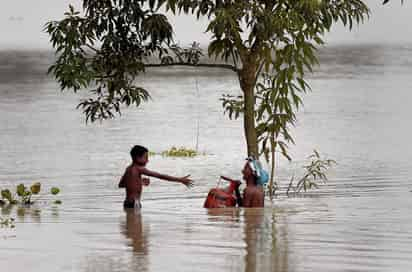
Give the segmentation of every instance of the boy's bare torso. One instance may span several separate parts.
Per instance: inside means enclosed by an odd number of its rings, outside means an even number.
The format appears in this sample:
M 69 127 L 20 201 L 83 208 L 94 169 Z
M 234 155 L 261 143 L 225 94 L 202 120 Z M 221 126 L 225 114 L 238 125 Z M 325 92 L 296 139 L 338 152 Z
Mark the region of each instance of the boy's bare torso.
M 142 168 L 138 166 L 133 164 L 128 167 L 127 167 L 124 175 L 122 179 L 122 181 L 126 189 L 126 201 L 129 201 L 140 200 L 141 196 L 142 188 L 142 178 L 140 168 Z

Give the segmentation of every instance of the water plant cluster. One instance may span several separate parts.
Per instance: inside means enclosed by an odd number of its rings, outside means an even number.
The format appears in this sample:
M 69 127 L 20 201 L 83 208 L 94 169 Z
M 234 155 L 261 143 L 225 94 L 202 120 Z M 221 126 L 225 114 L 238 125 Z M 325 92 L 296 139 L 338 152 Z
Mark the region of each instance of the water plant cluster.
M 6 204 L 13 205 L 17 204 L 30 205 L 34 203 L 33 197 L 39 195 L 42 187 L 40 182 L 35 182 L 29 187 L 22 183 L 17 185 L 14 193 L 9 189 L 2 189 L 1 194 L 0 205 L 4 205 Z M 50 194 L 55 196 L 59 194 L 60 189 L 56 187 L 52 187 L 50 190 Z M 62 204 L 61 200 L 55 199 L 53 203 L 56 204 Z
M 329 159 L 322 159 L 320 155 L 315 149 L 312 154 L 308 158 L 310 162 L 302 167 L 306 170 L 305 171 L 301 178 L 297 180 L 296 185 L 294 185 L 295 180 L 293 175 L 290 181 L 286 194 L 288 195 L 291 191 L 295 194 L 299 193 L 303 190 L 305 192 L 310 189 L 314 188 L 318 188 L 320 183 L 326 183 L 328 179 L 326 174 L 328 170 L 332 167 L 337 164 L 335 160 Z
M 318 188 L 321 183 L 325 184 L 328 180 L 327 173 L 333 166 L 337 164 L 334 160 L 330 159 L 322 158 L 318 151 L 314 150 L 312 154 L 307 157 L 308 163 L 303 166 L 304 171 L 299 179 L 295 179 L 295 175 L 293 175 L 290 181 L 286 191 L 286 195 L 289 196 L 298 194 L 302 192 L 306 192 L 311 189 Z M 276 192 L 279 188 L 279 184 L 276 182 L 274 182 L 273 186 L 267 186 L 266 191 L 270 196 L 274 196 Z
M 0 217 L 0 228 L 15 228 L 15 227 L 14 223 L 15 219 L 10 217 L 5 217 L 7 218 Z
M 150 151 L 150 155 L 160 155 L 170 157 L 194 157 L 200 155 L 199 152 L 193 149 L 182 147 L 176 148 L 178 147 L 173 146 L 168 150 L 163 151 L 159 153 L 151 152 Z

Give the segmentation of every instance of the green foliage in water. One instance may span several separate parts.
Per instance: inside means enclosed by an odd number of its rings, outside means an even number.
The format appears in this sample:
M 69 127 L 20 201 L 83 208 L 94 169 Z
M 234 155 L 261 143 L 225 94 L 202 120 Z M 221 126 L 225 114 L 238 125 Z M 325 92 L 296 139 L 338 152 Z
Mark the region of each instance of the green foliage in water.
M 0 217 L 0 227 L 3 228 L 15 228 L 14 221 L 15 221 L 14 218 L 6 217 L 7 218 Z
M 327 171 L 334 165 L 336 164 L 336 161 L 329 159 L 322 159 L 319 153 L 315 149 L 312 154 L 307 158 L 310 160 L 308 164 L 302 167 L 306 170 L 305 171 L 302 177 L 297 181 L 296 186 L 294 186 L 294 181 L 295 183 L 294 177 L 292 177 L 287 190 L 286 194 L 289 195 L 289 192 L 292 190 L 294 194 L 300 193 L 302 190 L 305 192 L 310 189 L 314 188 L 318 188 L 320 183 L 325 183 L 328 179 L 326 175 Z
M 15 193 L 14 193 L 9 189 L 2 189 L 1 192 L 0 206 L 4 206 L 8 205 L 10 207 L 17 204 L 23 204 L 18 207 L 17 214 L 19 216 L 24 216 L 26 210 L 25 208 L 30 206 L 36 202 L 31 199 L 35 195 L 39 195 L 42 187 L 40 182 L 34 182 L 30 187 L 26 186 L 22 183 L 16 186 Z M 9 217 L 4 218 L 0 217 L 0 227 L 4 227 L 13 228 L 15 227 L 13 218 Z M 60 193 L 60 189 L 56 187 L 52 187 L 50 190 L 50 194 L 54 196 L 54 197 Z M 52 204 L 62 204 L 62 200 L 55 199 Z M 36 210 L 37 214 L 41 210 Z
M 50 194 L 57 195 L 60 191 L 60 189 L 56 187 L 52 187 L 50 191 L 52 193 Z
M 40 192 L 41 186 L 39 182 L 36 182 L 30 186 L 30 189 L 28 188 L 23 184 L 21 184 L 17 185 L 16 190 L 17 195 L 20 199 L 20 202 L 27 205 L 33 204 L 32 203 L 31 199 L 32 195 L 36 195 Z
M 9 189 L 3 189 L 5 190 L 1 190 L 1 195 L 3 202 L 7 201 L 8 203 L 13 204 L 17 204 L 17 200 L 14 199 L 13 195 Z
M 173 147 L 169 150 L 164 151 L 163 150 L 162 155 L 172 157 L 194 157 L 198 155 L 197 151 L 183 147 L 178 148 L 174 147 Z
M 149 152 L 149 155 L 153 156 L 154 155 L 160 155 L 170 157 L 194 157 L 200 155 L 196 150 L 191 149 L 183 147 L 178 148 L 173 146 L 173 147 L 168 150 L 163 151 L 159 153 L 153 152 Z
M 41 188 L 41 184 L 38 182 L 37 182 L 33 184 L 32 185 L 30 188 L 31 193 L 35 195 L 36 195 L 40 192 Z
M 52 195 L 58 195 L 60 193 L 60 189 L 56 187 L 52 187 L 50 191 Z M 62 201 L 57 199 L 58 200 L 56 200 L 52 203 L 57 204 L 62 204 Z
M 16 186 L 15 193 L 14 193 L 9 189 L 1 189 L 1 196 L 0 205 L 10 204 L 12 205 L 19 204 L 30 205 L 35 202 L 31 199 L 35 195 L 39 195 L 41 191 L 41 182 L 34 182 L 29 188 L 22 183 Z M 56 187 L 52 187 L 50 191 L 51 195 L 57 195 L 60 191 L 60 189 Z

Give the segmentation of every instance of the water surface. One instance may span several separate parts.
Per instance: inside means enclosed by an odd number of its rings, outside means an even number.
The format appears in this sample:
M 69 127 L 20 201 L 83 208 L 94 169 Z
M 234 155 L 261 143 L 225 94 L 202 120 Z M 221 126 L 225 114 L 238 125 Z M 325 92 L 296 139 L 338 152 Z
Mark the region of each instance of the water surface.
M 177 68 L 153 71 L 138 80 L 151 91 L 153 100 L 137 109 L 125 109 L 121 118 L 86 126 L 83 116 L 74 108 L 84 94 L 61 93 L 53 80 L 44 74 L 52 58 L 48 52 L 6 51 L 0 53 L 0 187 L 13 186 L 21 182 L 41 181 L 45 190 L 55 185 L 61 187 L 63 206 L 48 205 L 41 201 L 30 209 L 2 207 L 1 214 L 16 216 L 16 230 L 0 229 L 0 266 L 18 271 L 217 271 L 408 271 L 412 263 L 412 238 L 411 191 L 412 157 L 410 116 L 412 56 L 412 46 L 353 45 L 327 48 L 320 52 L 321 65 L 309 80 L 314 91 L 305 97 L 305 105 L 299 114 L 297 127 L 293 131 L 297 144 L 291 150 L 295 162 L 290 164 L 281 159 L 278 165 L 278 178 L 282 188 L 279 196 L 264 209 L 245 209 L 204 210 L 202 205 L 208 190 L 215 185 L 220 174 L 239 178 L 245 152 L 241 120 L 231 121 L 224 116 L 219 99 L 223 93 L 239 94 L 239 88 L 233 73 L 214 70 L 188 70 Z M 157 152 L 176 146 L 196 147 L 196 141 L 204 155 L 191 159 L 175 159 L 156 156 L 150 158 L 149 168 L 162 172 L 178 175 L 192 174 L 197 186 L 191 190 L 178 185 L 155 180 L 144 190 L 142 211 L 126 213 L 121 206 L 124 192 L 116 188 L 119 177 L 129 162 L 129 151 L 133 144 L 143 144 Z M 284 188 L 292 174 L 299 175 L 306 156 L 314 149 L 339 162 L 338 166 L 329 175 L 330 181 L 318 190 L 296 198 L 284 197 Z

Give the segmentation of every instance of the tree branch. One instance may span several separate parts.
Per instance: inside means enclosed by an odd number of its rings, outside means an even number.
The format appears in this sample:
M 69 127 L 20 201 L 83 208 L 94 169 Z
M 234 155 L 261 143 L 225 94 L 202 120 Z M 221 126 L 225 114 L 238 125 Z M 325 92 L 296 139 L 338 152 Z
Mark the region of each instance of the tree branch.
M 216 68 L 226 69 L 236 72 L 234 73 L 238 73 L 240 71 L 235 66 L 228 64 L 208 64 L 204 63 L 194 64 L 182 62 L 176 62 L 178 63 L 174 63 L 154 64 L 144 64 L 145 68 L 158 67 L 180 66 L 197 67 Z
M 264 65 L 264 64 L 263 60 L 262 62 L 259 66 L 259 67 L 255 76 L 254 83 L 255 86 L 258 80 Z
M 92 46 L 88 44 L 85 44 L 86 46 L 87 47 L 96 53 L 100 52 L 95 48 Z

